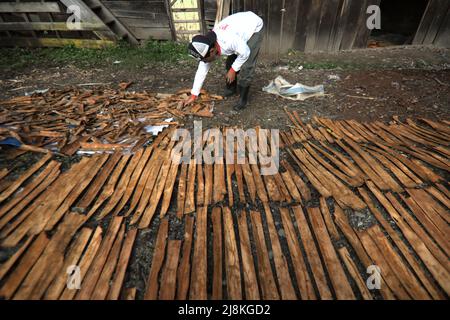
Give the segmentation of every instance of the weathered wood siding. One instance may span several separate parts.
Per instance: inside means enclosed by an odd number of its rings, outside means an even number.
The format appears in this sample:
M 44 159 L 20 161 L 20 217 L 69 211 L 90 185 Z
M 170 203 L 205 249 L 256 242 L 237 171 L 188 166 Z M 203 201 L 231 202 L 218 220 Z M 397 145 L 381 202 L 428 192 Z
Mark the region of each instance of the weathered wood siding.
M 171 31 L 167 12 L 165 4 L 165 0 L 152 0 L 150 1 L 134 0 L 125 1 L 121 0 L 102 0 L 102 2 L 133 34 L 138 40 L 145 40 L 149 39 L 166 40 L 172 39 Z
M 430 0 L 424 15 L 423 16 L 417 32 L 412 43 L 417 44 L 434 45 L 442 47 L 450 47 L 450 0 Z
M 65 23 L 69 16 L 66 11 L 66 6 L 79 0 L 25 0 L 17 1 L 0 1 L 0 38 L 4 39 L 1 44 L 6 45 L 14 44 L 16 38 L 30 46 L 39 39 L 51 39 L 50 42 L 39 44 L 45 46 L 49 44 L 56 45 L 59 41 L 54 39 L 62 39 L 61 45 L 65 44 L 67 39 L 78 40 L 103 40 L 114 41 L 114 35 L 124 38 L 114 27 L 119 22 L 127 29 L 128 35 L 135 36 L 134 43 L 150 39 L 165 40 L 175 39 L 175 29 L 169 18 L 170 10 L 176 14 L 185 9 L 168 9 L 173 0 L 98 0 L 114 15 L 107 18 L 103 17 L 99 20 L 86 21 L 78 30 L 67 30 Z M 263 18 L 265 23 L 263 49 L 263 53 L 271 55 L 286 52 L 291 49 L 307 52 L 332 51 L 366 47 L 371 31 L 365 26 L 369 16 L 366 12 L 369 5 L 379 5 L 381 1 L 392 0 L 223 0 L 231 5 L 230 14 L 238 12 L 251 10 Z M 450 0 L 429 0 L 426 4 L 426 8 L 414 37 L 413 44 L 420 44 L 450 47 Z M 214 25 L 217 9 L 217 0 L 200 0 L 199 16 L 203 19 L 198 30 L 211 29 Z M 403 20 L 407 22 L 409 27 L 414 22 L 407 20 L 408 14 L 403 12 Z M 90 4 L 93 17 L 99 13 L 94 9 L 98 6 Z M 97 1 L 83 0 L 87 4 Z M 31 42 L 22 38 L 30 38 Z M 401 33 L 400 27 L 395 27 Z M 393 10 L 394 18 L 397 13 Z M 85 45 L 85 41 L 78 44 Z
M 204 0 L 204 17 L 207 29 L 210 30 L 214 27 L 215 19 L 216 18 L 217 2 L 216 0 Z
M 370 33 L 366 26 L 366 20 L 369 16 L 366 12 L 368 5 L 378 5 L 381 0 L 260 0 L 232 0 L 232 13 L 251 10 L 261 16 L 265 22 L 265 39 L 263 50 L 266 54 L 284 53 L 290 49 L 294 49 L 307 52 L 322 51 L 336 51 L 346 49 L 365 47 Z
M 47 47 L 70 45 L 82 47 L 91 47 L 95 48 L 113 44 L 116 39 L 116 35 L 81 0 L 68 0 L 40 2 L 26 0 L 16 1 L 0 1 L 0 46 Z M 67 12 L 67 8 L 71 5 L 77 5 L 83 9 L 84 18 L 79 25 L 69 28 L 67 24 L 72 14 Z

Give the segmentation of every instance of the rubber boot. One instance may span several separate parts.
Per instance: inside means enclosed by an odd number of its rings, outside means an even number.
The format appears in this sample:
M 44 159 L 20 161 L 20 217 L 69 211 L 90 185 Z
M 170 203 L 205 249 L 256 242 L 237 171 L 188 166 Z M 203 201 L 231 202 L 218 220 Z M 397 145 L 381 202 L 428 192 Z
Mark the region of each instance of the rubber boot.
M 226 87 L 224 91 L 224 97 L 230 97 L 236 94 L 237 92 L 237 80 L 236 78 L 233 82 L 229 83 L 227 81 L 226 86 Z
M 246 108 L 248 102 L 249 86 L 243 87 L 244 86 L 239 86 L 240 98 L 238 103 L 234 106 L 234 110 L 238 111 Z

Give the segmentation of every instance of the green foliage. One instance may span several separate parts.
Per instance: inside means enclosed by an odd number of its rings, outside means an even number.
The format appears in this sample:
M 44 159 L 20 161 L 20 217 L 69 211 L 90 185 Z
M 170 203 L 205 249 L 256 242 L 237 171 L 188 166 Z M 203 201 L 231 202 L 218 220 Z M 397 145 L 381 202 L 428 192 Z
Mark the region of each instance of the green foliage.
M 320 62 L 316 63 L 306 63 L 303 65 L 305 69 L 313 69 L 326 70 L 330 70 L 338 68 L 338 64 L 331 62 Z
M 337 69 L 346 70 L 352 70 L 356 69 L 363 68 L 363 66 L 353 62 L 335 60 L 313 61 L 307 61 L 308 57 L 306 56 L 299 59 L 290 59 L 287 63 L 291 69 L 296 69 L 301 66 L 306 70 L 333 70 Z
M 149 41 L 145 44 L 145 48 L 144 52 L 148 55 L 148 58 L 158 61 L 163 61 L 174 62 L 182 60 L 189 58 L 187 54 L 187 45 L 183 43 L 171 42 L 168 41 L 166 42 Z
M 16 48 L 0 48 L 0 68 L 5 69 L 17 69 L 45 64 L 49 66 L 65 64 L 73 64 L 78 66 L 88 68 L 94 66 L 112 65 L 115 61 L 120 61 L 120 65 L 138 68 L 150 63 L 173 63 L 185 60 L 191 60 L 188 55 L 185 44 L 168 41 L 159 41 L 151 40 L 140 46 L 132 46 L 125 42 L 120 42 L 113 46 L 110 46 L 100 49 L 78 48 L 74 46 L 67 46 L 59 48 L 38 48 L 34 49 Z

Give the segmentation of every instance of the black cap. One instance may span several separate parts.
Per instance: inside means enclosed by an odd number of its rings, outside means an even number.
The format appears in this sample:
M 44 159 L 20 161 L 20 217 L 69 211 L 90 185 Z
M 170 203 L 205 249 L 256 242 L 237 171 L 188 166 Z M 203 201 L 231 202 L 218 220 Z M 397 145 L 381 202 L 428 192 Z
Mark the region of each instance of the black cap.
M 215 32 L 210 31 L 205 35 L 197 35 L 193 37 L 191 42 L 188 46 L 188 53 L 193 57 L 198 60 L 202 60 L 209 56 L 211 48 L 213 47 L 217 39 Z

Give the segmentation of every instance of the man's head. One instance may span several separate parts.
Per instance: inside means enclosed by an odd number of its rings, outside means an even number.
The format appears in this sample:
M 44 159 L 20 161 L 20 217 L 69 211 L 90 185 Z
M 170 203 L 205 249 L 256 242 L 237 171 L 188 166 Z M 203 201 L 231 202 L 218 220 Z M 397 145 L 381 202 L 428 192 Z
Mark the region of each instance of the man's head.
M 206 62 L 210 62 L 216 59 L 219 53 L 218 46 L 216 42 L 217 38 L 215 33 L 212 30 L 205 35 L 197 35 L 193 37 L 191 42 L 188 47 L 189 55 L 200 61 Z

